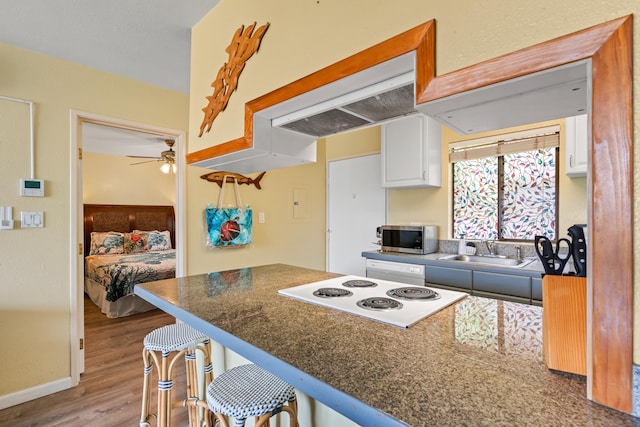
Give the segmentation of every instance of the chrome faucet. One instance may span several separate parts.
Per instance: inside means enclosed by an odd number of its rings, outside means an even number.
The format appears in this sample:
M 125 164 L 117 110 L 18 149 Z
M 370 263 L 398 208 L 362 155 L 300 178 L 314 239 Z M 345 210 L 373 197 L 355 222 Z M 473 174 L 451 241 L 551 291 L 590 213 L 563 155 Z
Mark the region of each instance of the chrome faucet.
M 521 247 L 519 246 L 515 246 L 516 252 L 516 259 L 519 263 L 522 259 L 521 252 Z
M 496 239 L 492 240 L 487 240 L 486 239 L 485 244 L 489 252 L 489 255 L 494 256 L 496 255 L 495 240 Z

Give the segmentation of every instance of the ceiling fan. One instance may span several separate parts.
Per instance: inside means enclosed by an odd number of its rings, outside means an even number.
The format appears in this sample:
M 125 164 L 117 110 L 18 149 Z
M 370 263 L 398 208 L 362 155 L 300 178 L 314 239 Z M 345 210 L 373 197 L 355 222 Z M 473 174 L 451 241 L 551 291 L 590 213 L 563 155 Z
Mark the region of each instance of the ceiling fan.
M 169 149 L 161 152 L 159 157 L 147 156 L 141 156 L 129 155 L 126 157 L 135 158 L 150 159 L 152 160 L 143 161 L 130 164 L 135 165 L 147 163 L 156 161 L 157 162 L 162 161 L 163 163 L 160 169 L 162 172 L 167 174 L 172 171 L 174 174 L 176 171 L 175 156 L 175 152 L 172 148 L 176 141 L 170 140 L 165 140 L 165 144 L 169 147 Z

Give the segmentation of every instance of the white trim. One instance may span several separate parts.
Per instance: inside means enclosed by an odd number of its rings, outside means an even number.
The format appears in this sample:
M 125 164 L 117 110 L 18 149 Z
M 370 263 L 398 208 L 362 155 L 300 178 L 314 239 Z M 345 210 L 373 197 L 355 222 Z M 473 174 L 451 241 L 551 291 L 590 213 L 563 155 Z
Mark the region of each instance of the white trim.
M 529 138 L 533 138 L 537 136 L 556 133 L 560 132 L 560 125 L 554 125 L 538 128 L 533 128 L 521 131 L 507 133 L 505 134 L 498 134 L 485 137 L 462 140 L 449 143 L 448 146 L 450 151 L 452 150 L 496 143 L 500 141 L 508 141 Z
M 177 167 L 176 182 L 176 221 L 175 225 L 176 233 L 176 276 L 180 277 L 186 275 L 186 133 L 182 131 L 135 122 L 70 109 L 70 206 L 70 272 L 70 330 L 71 376 L 67 388 L 78 385 L 84 366 L 84 354 L 79 349 L 79 339 L 83 338 L 84 320 L 84 312 L 80 310 L 83 303 L 83 284 L 81 267 L 83 254 L 78 254 L 78 249 L 84 238 L 81 221 L 83 217 L 82 208 L 82 186 L 81 177 L 78 172 L 81 167 L 77 157 L 78 150 L 81 146 L 82 136 L 82 123 L 90 123 L 139 131 L 168 137 L 175 140 L 176 162 Z
M 4 409 L 26 402 L 40 398 L 72 387 L 72 382 L 70 377 L 60 379 L 49 383 L 43 384 L 27 389 L 6 395 L 0 396 L 0 410 Z

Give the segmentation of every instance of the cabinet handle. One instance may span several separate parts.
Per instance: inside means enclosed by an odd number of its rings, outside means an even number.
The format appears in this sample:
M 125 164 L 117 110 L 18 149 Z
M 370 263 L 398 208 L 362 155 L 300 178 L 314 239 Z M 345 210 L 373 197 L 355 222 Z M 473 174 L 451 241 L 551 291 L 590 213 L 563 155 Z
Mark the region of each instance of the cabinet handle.
M 569 163 L 570 167 L 574 167 L 574 157 L 573 155 L 569 155 Z

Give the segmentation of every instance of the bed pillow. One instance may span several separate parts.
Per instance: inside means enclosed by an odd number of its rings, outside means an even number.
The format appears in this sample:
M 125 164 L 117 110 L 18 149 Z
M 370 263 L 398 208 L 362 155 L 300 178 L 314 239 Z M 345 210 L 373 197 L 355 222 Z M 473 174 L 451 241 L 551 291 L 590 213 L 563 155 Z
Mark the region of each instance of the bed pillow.
M 161 232 L 156 230 L 150 231 L 146 231 L 134 230 L 134 232 L 143 233 L 148 233 L 147 250 L 151 252 L 163 251 L 172 249 L 170 231 L 163 231 Z
M 141 253 L 148 251 L 147 244 L 149 236 L 149 232 L 135 230 L 134 232 L 124 234 L 124 253 L 128 254 Z
M 119 232 L 91 232 L 90 256 L 91 255 L 120 254 L 124 254 L 124 234 Z

